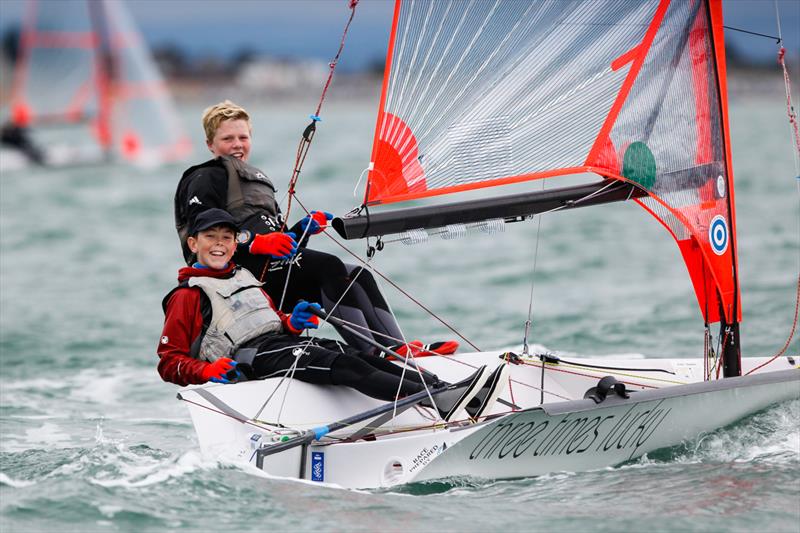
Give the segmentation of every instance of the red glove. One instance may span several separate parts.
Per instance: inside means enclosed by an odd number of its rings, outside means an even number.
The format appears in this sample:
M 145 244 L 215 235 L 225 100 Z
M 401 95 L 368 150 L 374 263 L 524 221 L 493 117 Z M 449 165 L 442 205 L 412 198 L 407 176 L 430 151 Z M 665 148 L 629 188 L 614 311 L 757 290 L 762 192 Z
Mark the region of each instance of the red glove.
M 253 254 L 263 254 L 270 255 L 274 258 L 287 259 L 293 256 L 297 250 L 297 246 L 294 233 L 284 233 L 277 232 L 273 233 L 256 235 L 251 244 L 249 250 Z
M 217 383 L 232 383 L 228 377 L 228 372 L 234 370 L 238 376 L 238 370 L 235 370 L 237 363 L 229 358 L 221 358 L 207 365 L 202 372 L 202 377 L 205 381 L 209 381 Z

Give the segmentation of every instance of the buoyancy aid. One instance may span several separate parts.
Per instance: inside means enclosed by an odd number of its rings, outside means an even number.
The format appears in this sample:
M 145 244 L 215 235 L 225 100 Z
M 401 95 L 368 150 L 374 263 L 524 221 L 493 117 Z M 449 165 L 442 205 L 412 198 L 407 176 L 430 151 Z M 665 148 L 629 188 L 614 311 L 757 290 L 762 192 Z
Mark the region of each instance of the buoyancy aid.
M 182 245 L 184 256 L 188 264 L 194 261 L 194 256 L 188 248 L 187 242 L 191 221 L 188 214 L 188 204 L 190 200 L 186 192 L 192 175 L 199 169 L 208 168 L 224 170 L 227 176 L 227 197 L 224 209 L 231 214 L 241 229 L 245 242 L 249 242 L 253 235 L 271 233 L 281 228 L 280 208 L 275 198 L 276 189 L 266 174 L 257 168 L 232 156 L 221 156 L 190 168 L 183 174 L 176 191 L 174 210 L 176 228 Z
M 247 270 L 238 268 L 232 277 L 226 279 L 209 277 L 192 277 L 187 280 L 188 286 L 201 288 L 210 301 L 212 311 L 210 323 L 202 339 L 197 356 L 201 359 L 212 362 L 222 357 L 230 357 L 243 344 L 263 334 L 279 332 L 282 328 L 281 319 L 272 307 L 267 297 L 261 289 L 262 284 Z

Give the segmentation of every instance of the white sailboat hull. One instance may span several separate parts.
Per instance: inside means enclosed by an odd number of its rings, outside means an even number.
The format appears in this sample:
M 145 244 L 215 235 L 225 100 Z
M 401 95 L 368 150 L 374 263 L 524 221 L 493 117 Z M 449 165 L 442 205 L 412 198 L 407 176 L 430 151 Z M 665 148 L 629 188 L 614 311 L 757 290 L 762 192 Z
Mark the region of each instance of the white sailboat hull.
M 657 449 L 668 447 L 729 424 L 776 403 L 800 397 L 800 372 L 785 358 L 767 367 L 778 371 L 714 381 L 702 381 L 702 360 L 654 359 L 610 360 L 598 359 L 578 361 L 607 369 L 580 368 L 562 363 L 545 366 L 543 404 L 541 389 L 542 377 L 541 364 L 512 365 L 511 388 L 500 398 L 521 408 L 514 411 L 498 402 L 492 419 L 476 424 L 465 421 L 444 428 L 425 408 L 409 409 L 382 425 L 370 440 L 340 441 L 361 429 L 355 426 L 332 434 L 332 439 L 266 456 L 261 468 L 273 475 L 307 479 L 352 488 L 370 488 L 463 475 L 494 479 L 518 478 L 559 471 L 580 471 L 619 464 Z M 271 380 L 184 389 L 178 396 L 188 404 L 202 450 L 256 464 L 256 450 L 279 441 L 288 428 L 304 431 L 382 404 L 345 387 L 318 387 L 295 381 Z M 470 372 L 475 365 L 497 362 L 498 351 L 418 360 L 445 379 L 455 380 Z M 632 391 L 627 399 L 611 395 L 600 403 L 582 397 L 604 375 L 613 375 Z M 766 360 L 761 359 L 744 359 L 745 372 Z M 607 367 L 640 369 L 611 372 Z

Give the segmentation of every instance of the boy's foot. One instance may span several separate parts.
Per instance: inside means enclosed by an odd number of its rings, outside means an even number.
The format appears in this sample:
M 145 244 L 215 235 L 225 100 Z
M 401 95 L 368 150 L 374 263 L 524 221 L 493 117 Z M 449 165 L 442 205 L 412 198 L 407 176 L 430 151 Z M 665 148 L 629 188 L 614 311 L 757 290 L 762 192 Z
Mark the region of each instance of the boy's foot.
M 507 364 L 502 363 L 493 370 L 487 380 L 466 407 L 466 411 L 472 419 L 477 421 L 484 413 L 488 413 L 494 405 L 498 397 L 507 388 L 510 371 Z
M 390 347 L 391 350 L 405 357 L 411 356 L 416 357 L 435 355 L 450 355 L 456 352 L 459 346 L 458 342 L 453 340 L 436 342 L 428 344 L 424 344 L 418 340 L 414 340 L 407 343 L 402 343 Z
M 440 393 L 435 396 L 436 407 L 441 418 L 448 422 L 455 418 L 458 413 L 464 409 L 481 389 L 489 378 L 491 373 L 485 365 L 465 379 L 453 385 L 451 389 Z M 427 407 L 432 407 L 429 398 L 420 402 L 420 405 Z

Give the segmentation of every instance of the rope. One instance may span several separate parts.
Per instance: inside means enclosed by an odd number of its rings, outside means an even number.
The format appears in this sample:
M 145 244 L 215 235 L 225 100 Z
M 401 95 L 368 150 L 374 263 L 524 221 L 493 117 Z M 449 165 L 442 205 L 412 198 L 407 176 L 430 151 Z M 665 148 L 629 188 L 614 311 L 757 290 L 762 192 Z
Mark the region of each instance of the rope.
M 778 36 L 778 52 L 777 59 L 783 74 L 786 99 L 787 114 L 790 130 L 790 136 L 794 144 L 793 157 L 798 188 L 798 197 L 800 200 L 800 130 L 798 126 L 797 115 L 792 101 L 790 76 L 785 61 L 786 49 L 782 45 L 782 36 L 780 22 L 780 15 L 777 0 L 774 3 Z M 796 331 L 800 309 L 800 275 L 799 273 L 796 289 L 795 311 L 790 332 L 786 341 L 781 349 L 767 361 L 749 371 L 744 375 L 748 375 L 778 359 L 787 351 Z M 800 233 L 800 226 L 797 231 Z
M 528 355 L 529 351 L 528 341 L 528 337 L 532 323 L 532 311 L 534 292 L 536 266 L 538 257 L 538 251 L 540 239 L 540 234 L 542 219 L 542 214 L 539 214 L 537 222 L 537 229 L 535 241 L 534 254 L 531 271 L 530 280 L 531 278 L 528 311 L 527 318 L 525 325 L 523 343 L 523 355 Z M 541 190 L 544 190 L 545 186 L 545 180 L 541 180 L 542 184 Z
M 281 232 L 286 231 L 286 226 L 292 207 L 292 201 L 296 194 L 296 185 L 316 131 L 316 123 L 321 121 L 320 112 L 337 65 L 345 44 L 347 34 L 355 14 L 355 9 L 359 0 L 350 0 L 348 6 L 350 10 L 350 15 L 343 31 L 335 58 L 329 64 L 329 73 L 315 111 L 310 117 L 311 121 L 302 134 L 297 150 L 293 172 L 287 190 L 287 203 L 286 212 L 281 227 Z M 287 371 L 274 391 L 265 401 L 259 410 L 255 418 L 259 416 L 277 391 L 284 379 L 289 377 L 290 381 L 283 396 L 278 415 L 279 421 L 283 410 L 291 383 L 300 356 L 316 337 L 311 335 L 302 351 L 298 352 L 292 365 Z M 278 307 L 282 308 L 288 287 L 294 261 L 290 261 L 280 303 Z M 259 279 L 263 281 L 266 275 L 270 261 L 266 261 Z M 308 224 L 298 242 L 304 239 L 311 225 Z M 310 214 L 308 210 L 301 204 L 306 213 Z
M 321 110 L 329 87 L 331 83 L 337 65 L 343 51 L 347 35 L 355 14 L 355 10 L 359 0 L 349 0 L 348 8 L 350 9 L 350 14 L 342 34 L 337 52 L 334 58 L 329 64 L 329 73 L 321 94 L 318 104 L 314 113 L 310 116 L 311 122 L 304 131 L 298 146 L 293 172 L 288 187 L 288 200 L 286 214 L 282 231 L 285 229 L 285 225 L 291 210 L 292 201 L 301 170 L 308 152 L 316 130 L 316 123 L 322 120 L 320 116 Z
M 781 41 L 780 37 L 778 37 L 766 34 L 755 32 L 734 27 L 725 25 L 723 27 L 728 30 L 730 30 L 748 34 L 768 38 L 773 39 L 780 43 Z
M 482 351 L 482 350 L 447 322 L 418 300 L 373 266 L 370 266 L 370 270 L 375 274 L 388 283 L 399 292 L 438 321 L 475 350 Z M 360 263 L 368 267 L 368 262 L 364 261 L 360 256 L 351 250 L 327 231 L 324 234 L 347 253 Z

